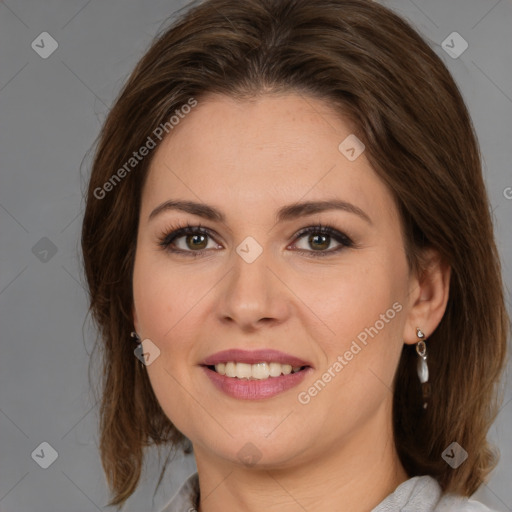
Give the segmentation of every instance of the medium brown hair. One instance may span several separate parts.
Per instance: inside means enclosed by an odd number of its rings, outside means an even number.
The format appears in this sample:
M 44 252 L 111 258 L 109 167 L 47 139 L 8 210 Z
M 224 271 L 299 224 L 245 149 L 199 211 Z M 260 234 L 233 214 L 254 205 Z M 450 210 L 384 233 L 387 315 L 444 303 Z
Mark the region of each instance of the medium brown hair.
M 351 122 L 366 147 L 365 156 L 392 193 L 400 213 L 410 269 L 421 273 L 421 250 L 428 246 L 436 249 L 451 268 L 450 291 L 446 313 L 427 341 L 433 400 L 426 411 L 422 409 L 414 346 L 404 345 L 395 380 L 393 416 L 395 442 L 401 462 L 410 476 L 429 474 L 437 479 L 443 490 L 470 496 L 486 478 L 498 459 L 485 438 L 501 401 L 499 382 L 505 359 L 508 328 L 499 261 L 477 143 L 470 117 L 456 84 L 440 58 L 404 20 L 377 3 L 365 0 L 209 0 L 192 7 L 159 36 L 137 65 L 109 113 L 99 137 L 87 193 L 82 235 L 84 267 L 90 295 L 90 312 L 99 329 L 98 347 L 102 350 L 103 371 L 101 384 L 100 441 L 101 459 L 113 497 L 109 505 L 122 505 L 135 489 L 140 477 L 145 445 L 186 446 L 187 440 L 172 424 L 157 402 L 147 375 L 133 354 L 132 277 L 142 188 L 154 151 L 99 198 L 98 191 L 163 122 L 192 98 L 199 102 L 207 93 L 218 93 L 242 100 L 275 92 L 296 92 L 323 100 Z M 454 470 L 440 456 L 452 441 L 457 441 L 468 453 L 467 461 Z

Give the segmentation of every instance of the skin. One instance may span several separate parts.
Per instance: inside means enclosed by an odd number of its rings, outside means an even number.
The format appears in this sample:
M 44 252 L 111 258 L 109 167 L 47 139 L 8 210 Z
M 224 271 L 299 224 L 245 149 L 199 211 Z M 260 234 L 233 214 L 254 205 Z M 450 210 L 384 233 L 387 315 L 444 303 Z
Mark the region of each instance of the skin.
M 201 100 L 155 152 L 142 198 L 133 281 L 134 299 L 134 324 L 142 339 L 149 339 L 162 351 L 146 369 L 155 393 L 166 415 L 193 443 L 201 487 L 201 512 L 239 509 L 249 511 L 345 510 L 370 511 L 408 477 L 398 458 L 392 436 L 391 412 L 393 379 L 404 343 L 415 344 L 418 325 L 428 337 L 443 317 L 448 297 L 450 271 L 433 250 L 424 254 L 431 265 L 421 278 L 409 272 L 398 213 L 392 195 L 370 166 L 364 153 L 351 163 L 337 147 L 352 132 L 348 122 L 321 100 L 292 93 L 262 95 L 248 102 L 213 94 Z M 268 399 L 252 401 L 232 398 L 215 389 L 199 365 L 206 356 L 230 348 L 256 349 L 273 348 L 308 360 L 315 370 L 299 386 Z M 318 380 L 366 327 L 373 326 L 397 301 L 403 307 L 308 404 L 299 403 L 297 395 Z M 202 246 L 206 251 L 197 257 L 167 252 L 157 243 L 175 222 L 200 224 L 213 232 Z M 351 202 L 370 216 L 371 223 L 349 211 L 331 210 L 277 223 L 274 214 L 280 207 L 299 201 L 335 199 Z M 350 237 L 356 245 L 314 258 L 315 246 L 296 235 L 302 228 L 327 224 Z M 169 199 L 189 200 L 209 204 L 225 213 L 225 222 L 211 221 L 186 212 L 167 210 L 148 220 L 151 211 Z M 249 235 L 264 249 L 261 255 L 249 265 L 234 250 Z M 257 448 L 258 460 L 253 466 L 243 465 L 238 454 L 248 442 Z M 186 236 L 174 243 L 184 251 L 198 251 Z M 341 245 L 331 237 L 322 250 L 334 250 Z

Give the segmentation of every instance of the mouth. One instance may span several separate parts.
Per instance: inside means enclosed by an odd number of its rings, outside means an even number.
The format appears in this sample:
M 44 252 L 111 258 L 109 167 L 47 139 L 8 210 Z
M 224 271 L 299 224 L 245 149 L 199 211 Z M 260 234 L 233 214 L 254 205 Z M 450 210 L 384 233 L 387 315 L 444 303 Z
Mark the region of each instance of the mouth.
M 200 365 L 213 385 L 225 394 L 233 398 L 248 400 L 264 399 L 272 397 L 298 385 L 314 369 L 310 363 L 294 356 L 270 349 L 266 350 L 247 351 L 236 349 L 231 349 L 214 354 L 205 359 Z
M 213 365 L 202 365 L 202 368 L 211 384 L 226 396 L 240 400 L 259 400 L 271 398 L 299 385 L 313 369 L 311 366 L 292 367 L 286 364 L 266 362 L 251 364 L 230 361 Z M 235 376 L 227 376 L 226 372 L 230 373 Z M 270 375 L 271 367 L 274 376 Z M 257 377 L 253 377 L 253 370 Z
M 272 349 L 246 350 L 233 348 L 210 355 L 200 363 L 203 371 L 215 388 L 227 396 L 241 400 L 258 400 L 270 398 L 297 386 L 314 370 L 311 363 L 290 354 Z
M 289 364 L 282 364 L 278 362 L 261 362 L 254 364 L 233 361 L 229 361 L 224 363 L 219 363 L 215 365 L 206 365 L 206 368 L 228 378 L 252 380 L 264 380 L 297 373 L 304 370 L 309 367 L 308 365 L 296 366 Z
M 239 349 L 228 349 L 208 356 L 201 364 L 210 370 L 228 378 L 262 380 L 284 376 L 302 371 L 307 368 L 312 366 L 309 362 L 295 356 L 279 351 L 272 349 L 262 349 L 250 351 Z

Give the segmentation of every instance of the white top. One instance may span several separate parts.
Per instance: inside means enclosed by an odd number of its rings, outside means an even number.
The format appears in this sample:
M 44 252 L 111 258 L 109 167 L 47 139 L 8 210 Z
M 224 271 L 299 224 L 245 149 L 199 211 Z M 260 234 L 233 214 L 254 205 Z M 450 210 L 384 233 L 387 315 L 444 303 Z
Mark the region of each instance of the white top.
M 443 494 L 440 486 L 434 478 L 427 475 L 412 477 L 401 484 L 377 506 L 370 512 L 499 512 L 491 509 L 481 503 L 458 495 L 450 494 Z M 199 484 L 197 471 L 189 477 L 171 500 L 160 512 L 196 512 L 199 500 Z

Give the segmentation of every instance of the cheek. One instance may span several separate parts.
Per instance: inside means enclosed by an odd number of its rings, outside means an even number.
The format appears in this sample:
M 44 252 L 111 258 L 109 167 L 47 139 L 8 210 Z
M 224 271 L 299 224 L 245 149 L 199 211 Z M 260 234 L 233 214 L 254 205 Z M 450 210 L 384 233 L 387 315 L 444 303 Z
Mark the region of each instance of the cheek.
M 133 293 L 136 312 L 142 335 L 151 339 L 158 339 L 165 326 L 169 329 L 172 325 L 172 320 L 171 316 L 174 308 L 171 308 L 172 300 L 170 300 L 166 276 L 161 274 L 161 270 L 155 267 L 143 253 L 136 260 L 134 268 L 133 285 Z
M 192 311 L 199 300 L 213 284 L 210 273 L 193 272 L 192 267 L 184 268 L 174 265 L 161 254 L 156 254 L 148 249 L 141 249 L 138 253 L 134 268 L 133 285 L 134 300 L 138 319 L 143 333 L 147 337 L 153 337 L 157 340 L 162 340 L 178 327 L 178 323 Z
M 371 265 L 351 266 L 331 280 L 324 281 L 330 286 L 327 292 L 310 294 L 307 302 L 315 305 L 314 310 L 332 332 L 321 340 L 325 358 L 313 381 L 301 389 L 307 395 L 312 392 L 308 411 L 320 417 L 328 408 L 332 421 L 336 423 L 347 417 L 347 411 L 351 411 L 353 421 L 357 423 L 381 405 L 392 388 L 394 375 L 403 343 L 401 339 L 404 315 L 403 290 L 405 286 L 407 273 L 405 263 L 401 265 L 400 260 L 379 261 L 375 259 Z M 337 403 L 335 410 L 324 405 Z M 318 396 L 316 389 L 322 389 Z M 318 383 L 318 378 L 326 384 Z M 334 290 L 332 282 L 336 283 Z
M 376 253 L 374 257 L 366 257 L 355 262 L 334 266 L 324 276 L 317 275 L 306 278 L 297 274 L 294 289 L 297 295 L 302 298 L 305 304 L 310 305 L 312 309 L 325 325 L 330 333 L 327 337 L 327 349 L 330 353 L 341 350 L 361 333 L 364 339 L 365 329 L 376 325 L 380 335 L 386 336 L 400 328 L 400 321 L 395 321 L 399 316 L 397 310 L 402 308 L 403 294 L 402 290 L 406 289 L 407 277 L 405 262 L 401 262 L 399 258 L 381 258 Z M 392 308 L 395 303 L 399 304 Z M 354 260 L 358 259 L 356 254 Z
M 352 407 L 360 400 L 367 402 L 372 407 L 385 397 L 392 387 L 393 379 L 403 344 L 401 336 L 403 331 L 405 306 L 403 290 L 407 289 L 407 266 L 405 258 L 398 254 L 384 257 L 375 253 L 375 258 L 369 258 L 364 264 L 352 265 L 336 281 L 336 289 L 330 289 L 328 298 L 319 296 L 315 303 L 320 308 L 318 314 L 335 334 L 329 337 L 324 346 L 328 361 L 324 372 L 332 367 L 333 362 L 338 361 L 338 376 L 325 399 L 345 402 L 346 407 Z
M 194 321 L 194 305 L 198 306 L 198 300 L 205 292 L 200 293 L 199 283 L 187 277 L 187 273 L 179 272 L 160 255 L 157 258 L 151 250 L 142 249 L 138 252 L 134 267 L 133 282 L 133 291 L 137 317 L 142 336 L 151 340 L 160 349 L 160 356 L 147 366 L 146 370 L 154 392 L 165 413 L 179 430 L 186 430 L 188 434 L 193 434 L 195 426 L 194 422 L 189 422 L 188 414 L 183 412 L 190 400 L 187 390 L 194 389 L 190 380 L 190 370 L 186 362 L 191 357 L 190 348 L 193 337 L 192 327 L 199 324 Z

